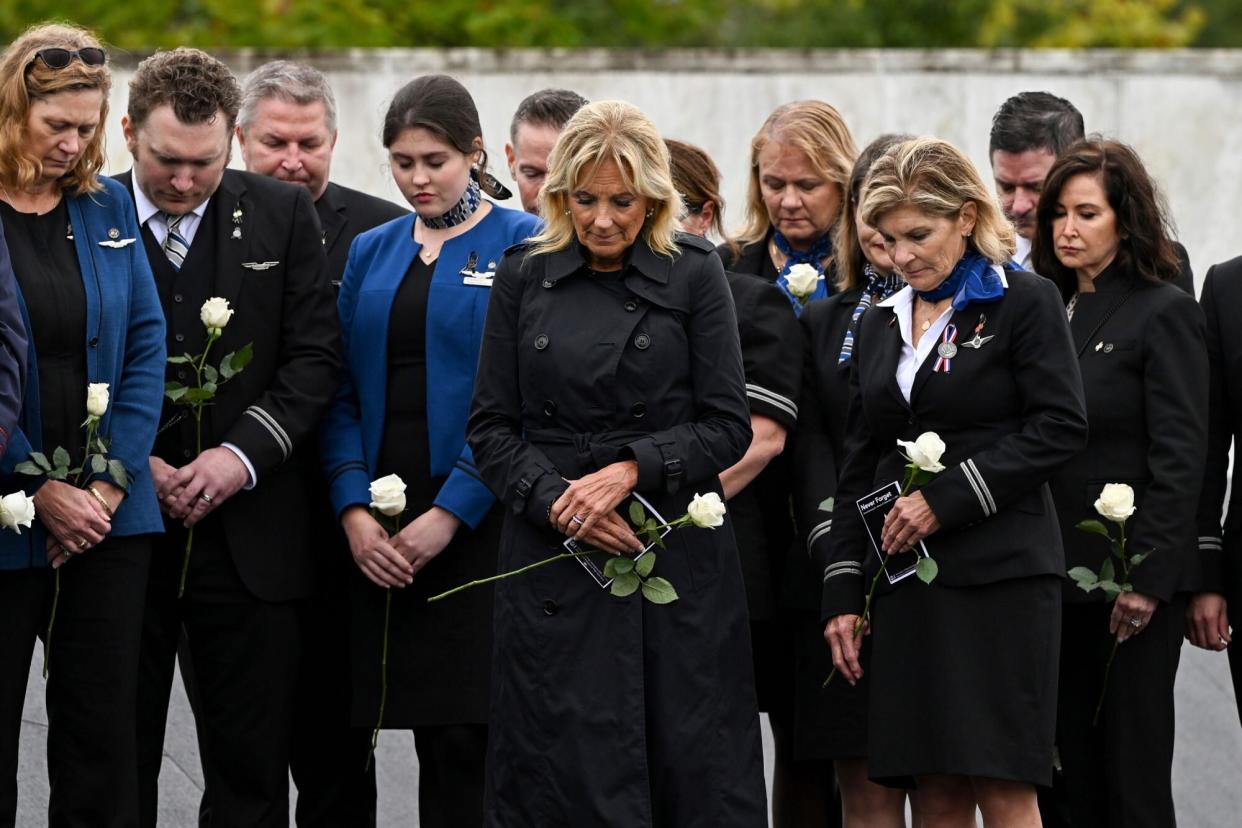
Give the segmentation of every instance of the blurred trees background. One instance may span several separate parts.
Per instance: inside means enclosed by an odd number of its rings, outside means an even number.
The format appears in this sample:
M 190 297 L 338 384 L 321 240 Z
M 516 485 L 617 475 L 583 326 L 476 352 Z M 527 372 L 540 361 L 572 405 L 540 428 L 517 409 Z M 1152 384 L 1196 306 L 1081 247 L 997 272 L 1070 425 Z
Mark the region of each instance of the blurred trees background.
M 1242 0 L 858 0 L 241 0 L 36 0 L 0 1 L 0 42 L 7 42 L 31 23 L 71 14 L 74 21 L 92 28 L 113 45 L 134 50 L 187 45 L 209 48 L 484 47 L 784 47 L 807 48 L 848 47 L 1242 47 Z

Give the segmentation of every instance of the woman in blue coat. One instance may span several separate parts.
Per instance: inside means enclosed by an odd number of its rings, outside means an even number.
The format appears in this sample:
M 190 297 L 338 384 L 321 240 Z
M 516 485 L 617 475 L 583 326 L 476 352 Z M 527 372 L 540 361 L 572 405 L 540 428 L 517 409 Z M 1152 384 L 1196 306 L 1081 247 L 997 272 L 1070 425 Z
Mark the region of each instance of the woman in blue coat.
M 424 826 L 481 824 L 491 650 L 492 589 L 480 589 L 431 605 L 425 599 L 452 586 L 495 573 L 499 523 L 493 495 L 481 481 L 464 437 L 492 278 L 505 249 L 535 233 L 538 220 L 524 212 L 501 208 L 480 195 L 508 196 L 487 172 L 477 110 L 467 90 L 450 77 L 435 75 L 418 78 L 398 91 L 384 120 L 383 135 L 395 181 L 416 212 L 360 235 L 352 245 L 338 301 L 348 370 L 340 393 L 322 428 L 323 456 L 332 498 L 360 572 L 354 592 L 354 715 L 357 725 L 376 722 L 385 590 L 394 587 L 388 665 L 388 693 L 383 726 L 413 729 L 420 765 L 420 820 Z M 397 473 L 408 486 L 401 530 L 393 535 L 369 513 L 369 482 Z
M 136 687 L 143 602 L 153 533 L 162 529 L 147 463 L 161 409 L 165 355 L 164 323 L 130 199 L 121 185 L 99 176 L 110 78 L 103 49 L 91 34 L 68 26 L 46 25 L 30 29 L 7 48 L 0 63 L 0 213 L 18 287 L 18 300 L 28 341 L 24 405 L 0 466 L 0 491 L 23 489 L 34 497 L 37 518 L 29 532 L 0 534 L 0 826 L 15 820 L 17 743 L 33 643 L 47 629 L 56 581 L 51 567 L 62 568 L 50 673 L 46 689 L 49 724 L 47 754 L 51 793 L 49 821 L 52 825 L 127 826 L 137 824 Z M 107 384 L 110 398 L 98 432 L 110 440 L 109 456 L 124 466 L 124 475 L 86 473 L 79 484 L 16 472 L 33 454 L 64 447 L 78 466 L 84 453 L 88 382 Z

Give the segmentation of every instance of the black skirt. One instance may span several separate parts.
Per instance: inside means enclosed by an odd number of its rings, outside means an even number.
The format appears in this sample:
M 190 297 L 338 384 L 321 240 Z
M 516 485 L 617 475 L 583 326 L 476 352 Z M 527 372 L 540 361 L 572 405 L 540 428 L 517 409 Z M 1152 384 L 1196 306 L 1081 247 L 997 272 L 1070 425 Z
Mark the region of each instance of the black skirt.
M 911 577 L 891 593 L 879 596 L 874 607 L 868 749 L 869 773 L 873 780 L 894 787 L 914 787 L 914 777 L 922 775 L 965 775 L 1045 785 L 1052 782 L 1061 617 L 1061 580 L 1054 576 L 1036 576 L 971 587 L 928 586 Z
M 865 675 L 853 686 L 838 675 L 827 687 L 822 686 L 833 670 L 831 650 L 823 635 L 824 626 L 814 613 L 799 612 L 791 620 L 791 631 L 796 649 L 794 685 L 795 760 L 838 760 L 867 758 L 867 705 L 871 678 L 870 671 L 871 637 L 863 638 L 860 660 Z

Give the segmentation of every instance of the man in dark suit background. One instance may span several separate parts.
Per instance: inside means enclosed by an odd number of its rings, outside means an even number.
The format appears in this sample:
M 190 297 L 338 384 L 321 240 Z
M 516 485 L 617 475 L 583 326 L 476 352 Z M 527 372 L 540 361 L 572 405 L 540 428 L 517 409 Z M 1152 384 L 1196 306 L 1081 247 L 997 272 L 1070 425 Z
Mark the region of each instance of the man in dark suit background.
M 177 49 L 144 59 L 130 81 L 128 112 L 122 124 L 135 167 L 118 178 L 130 187 L 167 322 L 170 353 L 201 353 L 207 337 L 198 309 L 209 296 L 227 299 L 235 312 L 207 361 L 217 365 L 222 355 L 253 343 L 254 361 L 221 388 L 203 416 L 202 453 L 197 451 L 193 417 L 166 405 L 150 464 L 168 529 L 155 552 L 149 581 L 139 683 L 139 781 L 142 825 L 154 825 L 165 720 L 177 645 L 183 630 L 194 667 L 195 717 L 204 760 L 203 825 L 288 826 L 288 740 L 299 653 L 296 602 L 313 594 L 315 577 L 306 512 L 314 509 L 314 453 L 308 451 L 316 425 L 337 386 L 340 363 L 337 320 L 326 273 L 321 233 L 306 189 L 226 168 L 241 94 L 236 80 L 223 63 L 196 49 Z M 187 527 L 196 529 L 184 597 L 176 597 Z M 169 380 L 194 382 L 185 365 L 170 365 Z
M 1024 270 L 1032 271 L 1031 252 L 1035 228 L 1036 209 L 1045 179 L 1057 158 L 1075 143 L 1085 138 L 1083 114 L 1069 101 L 1044 91 L 1027 91 L 1008 98 L 994 114 L 989 140 L 989 157 L 997 195 L 1003 211 L 1015 227 L 1017 247 L 1014 259 Z M 1195 295 L 1192 270 L 1187 251 L 1176 241 L 1174 247 L 1181 264 L 1180 278 L 1173 283 L 1191 295 Z
M 356 574 L 327 496 L 327 485 L 320 481 L 314 520 L 318 520 L 311 550 L 320 572 L 315 596 L 299 606 L 302 654 L 290 746 L 291 771 L 298 791 L 297 820 L 298 828 L 375 825 L 376 793 L 374 767 L 366 762 L 370 739 L 369 727 L 350 727 L 349 609 L 346 585 Z M 278 59 L 256 68 L 244 81 L 236 131 L 247 170 L 304 186 L 310 193 L 321 221 L 329 281 L 339 288 L 352 240 L 359 234 L 408 212 L 391 202 L 330 182 L 329 177 L 337 133 L 337 108 L 334 95 L 324 75 L 311 66 Z
M 547 160 L 553 146 L 569 120 L 588 101 L 580 95 L 570 90 L 560 89 L 544 89 L 531 94 L 521 101 L 511 121 L 510 140 L 504 147 L 510 174 L 517 185 L 523 210 L 536 216 L 540 213 L 539 197 L 547 172 Z
M 339 287 L 351 242 L 357 234 L 409 212 L 388 201 L 331 182 L 329 176 L 338 133 L 336 99 L 324 75 L 311 66 L 283 60 L 265 63 L 246 77 L 236 131 L 246 170 L 305 186 L 310 193 L 321 223 L 330 280 Z

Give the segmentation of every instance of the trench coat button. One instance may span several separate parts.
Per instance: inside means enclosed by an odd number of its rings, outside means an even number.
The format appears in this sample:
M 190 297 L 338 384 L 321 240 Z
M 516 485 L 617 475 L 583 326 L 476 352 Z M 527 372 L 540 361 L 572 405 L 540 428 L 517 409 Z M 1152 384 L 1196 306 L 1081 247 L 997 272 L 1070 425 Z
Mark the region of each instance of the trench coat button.
M 99 343 L 99 338 L 97 336 L 90 338 L 89 344 L 91 348 L 97 347 Z
M 551 279 L 546 279 L 541 282 L 543 288 L 547 289 L 553 287 L 555 283 Z
M 549 599 L 544 601 L 542 608 L 545 615 L 552 616 L 556 614 L 559 610 L 558 604 L 554 601 Z
M 186 377 L 186 373 L 185 369 L 177 369 L 177 378 L 180 380 L 184 380 Z
M 543 412 L 546 417 L 554 417 L 556 412 L 557 407 L 554 401 L 548 400 L 544 400 Z
M 913 417 L 909 417 L 911 418 L 908 418 L 908 423 L 909 425 L 913 425 L 915 424 L 915 420 Z
M 629 312 L 633 312 L 637 310 L 638 306 L 637 300 L 630 298 L 625 301 L 624 306 L 625 310 Z
M 646 404 L 642 402 L 636 402 L 631 408 L 631 414 L 634 418 L 639 419 L 643 418 L 647 412 Z
M 184 335 L 180 333 L 176 333 L 178 334 L 175 334 L 174 338 L 176 342 L 183 342 L 184 340 Z
M 183 300 L 183 296 L 180 294 L 176 294 L 172 297 L 175 303 L 181 303 Z
M 644 333 L 640 333 L 634 338 L 634 346 L 640 350 L 645 350 L 650 346 L 651 342 L 650 336 Z
M 534 346 L 536 350 L 543 350 L 549 345 L 549 337 L 545 334 L 539 334 L 534 340 Z
M 1105 353 L 1111 353 L 1114 349 L 1114 343 L 1107 343 L 1103 349 Z

